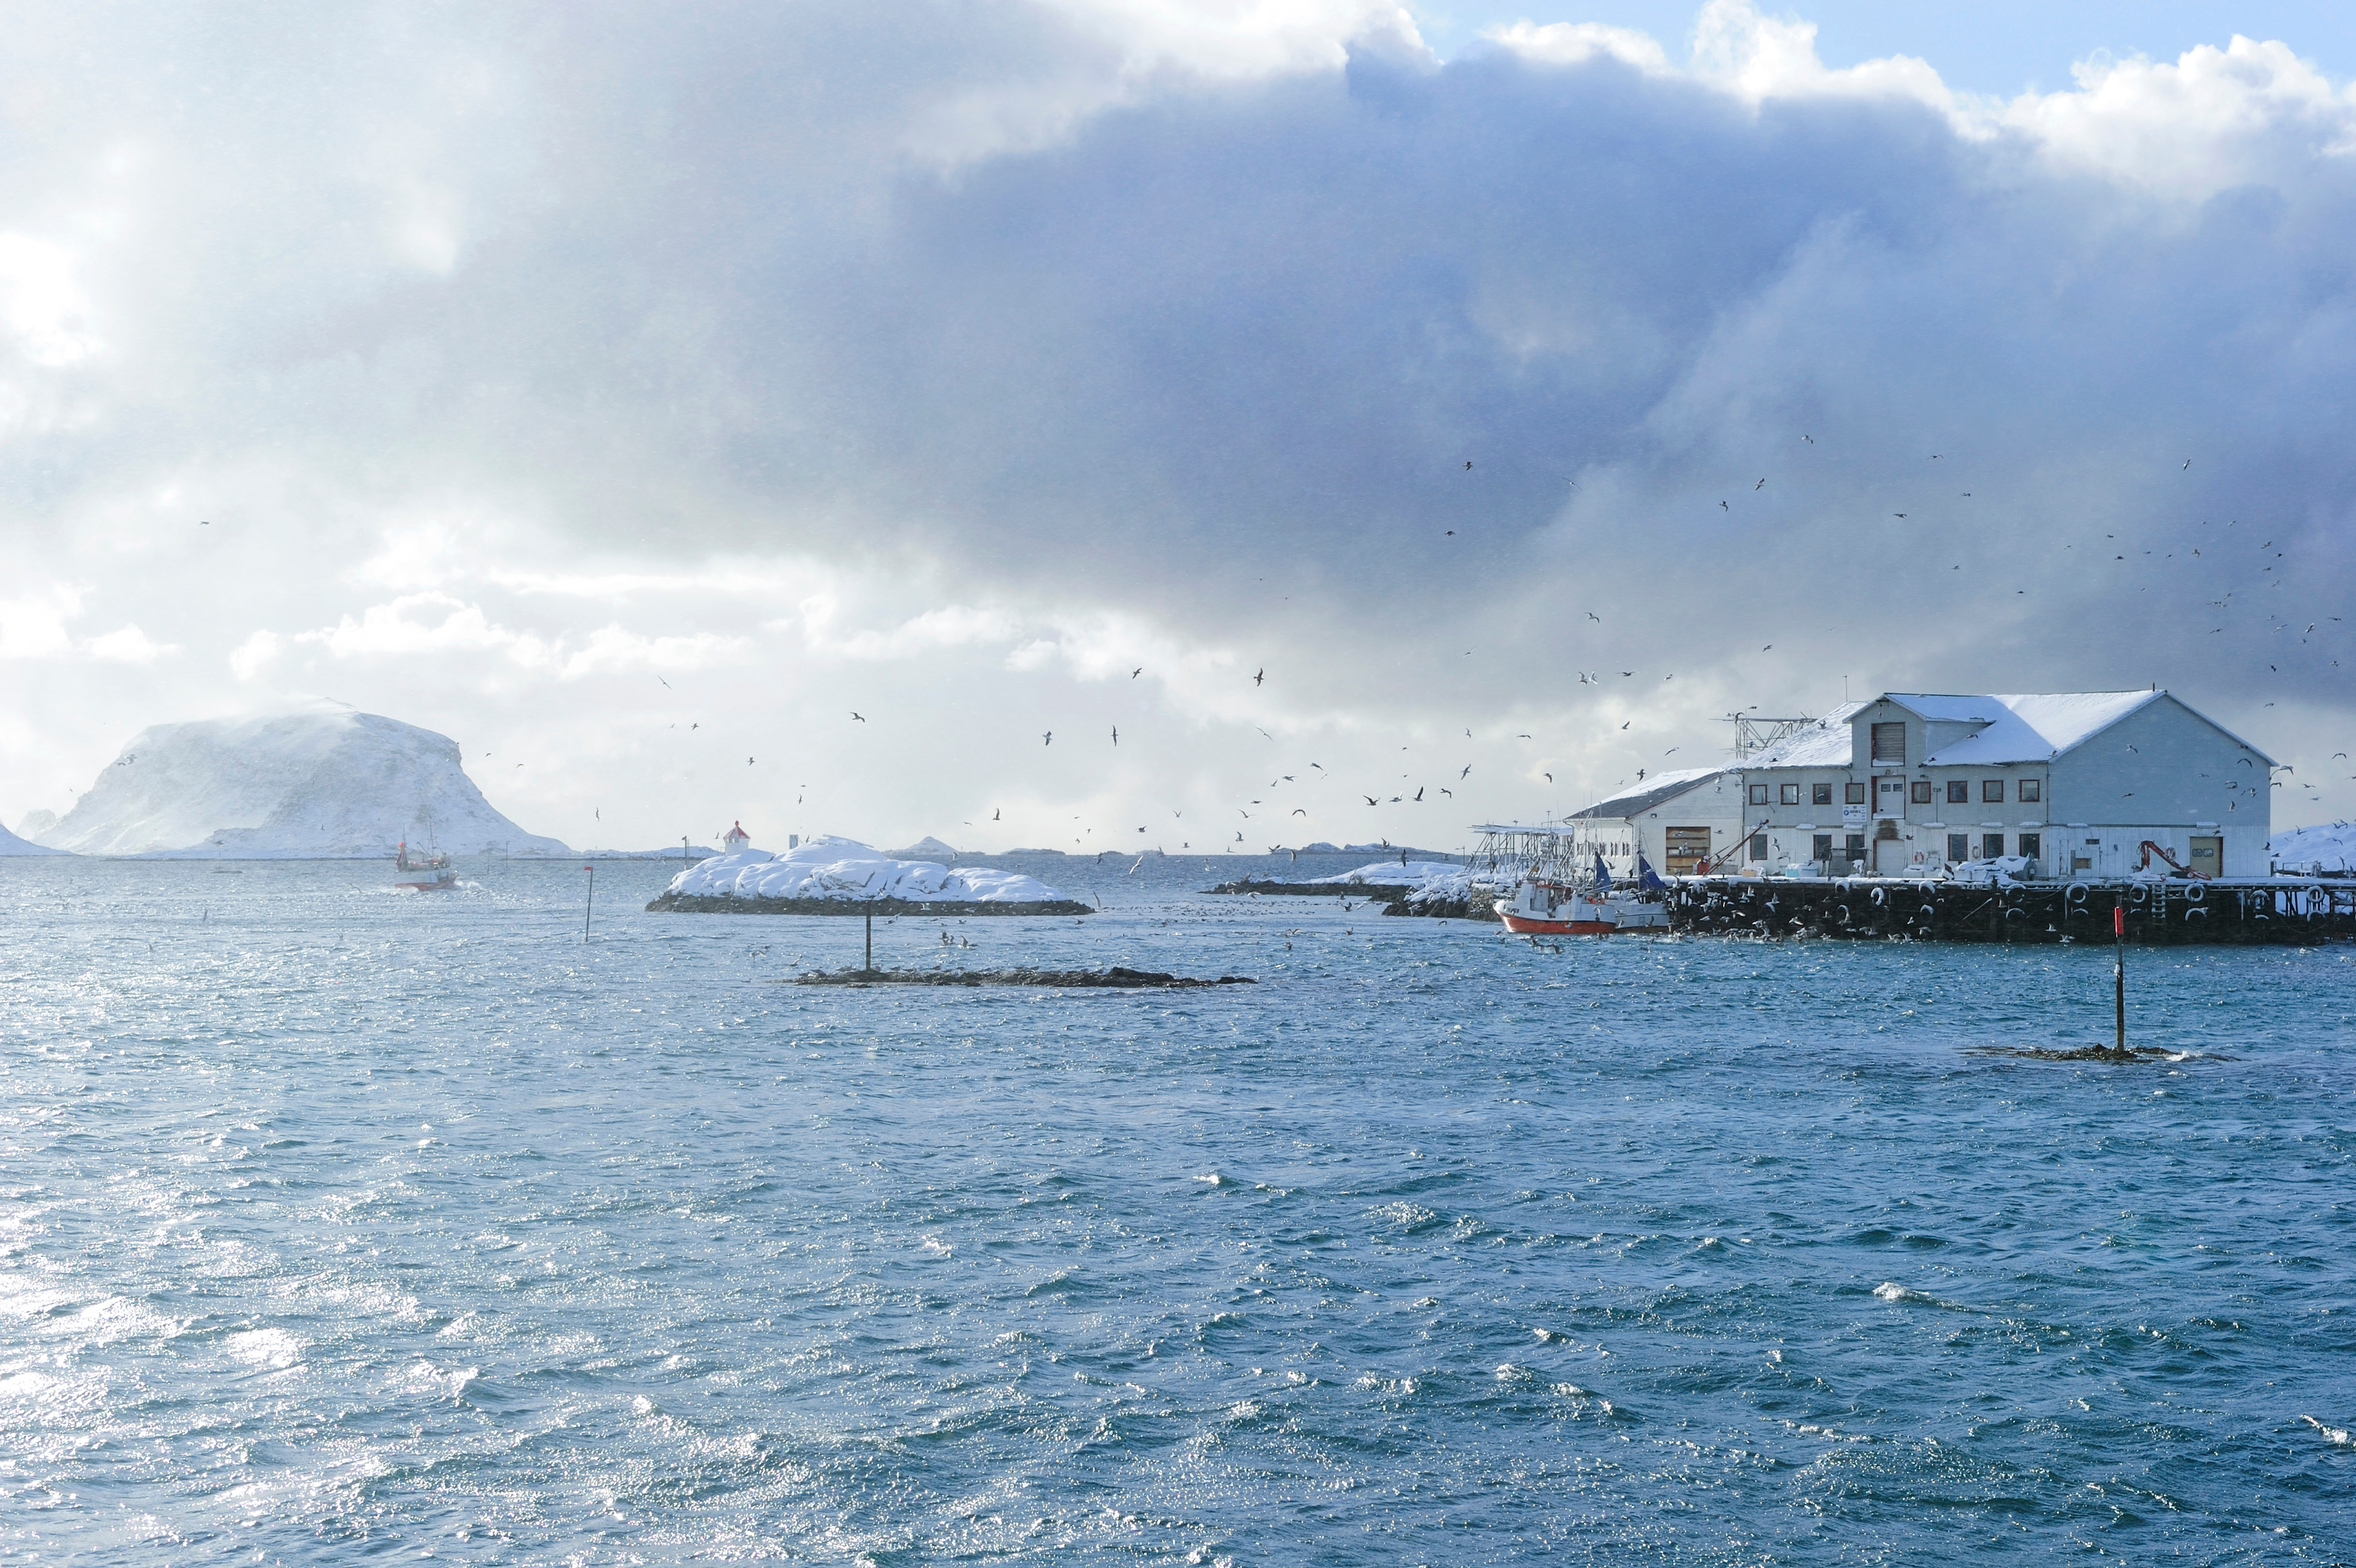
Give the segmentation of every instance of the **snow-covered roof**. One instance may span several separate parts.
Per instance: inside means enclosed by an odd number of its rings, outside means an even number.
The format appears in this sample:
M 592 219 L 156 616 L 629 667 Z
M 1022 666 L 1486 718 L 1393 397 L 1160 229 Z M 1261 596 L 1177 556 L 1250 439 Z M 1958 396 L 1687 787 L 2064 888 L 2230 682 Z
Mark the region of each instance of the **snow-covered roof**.
M 1742 765 L 1748 768 L 1846 768 L 1852 762 L 1851 718 L 1868 705 L 1864 703 L 1849 703 L 1837 707 L 1813 725 L 1752 756 Z
M 1571 820 L 1631 818 L 1725 772 L 1724 768 L 1712 767 L 1660 773 L 1646 780 L 1643 789 L 1604 799 L 1571 813 Z
M 1993 703 L 1986 727 L 1948 746 L 1924 759 L 1926 765 L 1938 766 L 2044 761 L 2086 740 L 2161 695 L 2154 691 L 1995 695 L 1976 699 L 1985 709 Z M 1893 695 L 1892 699 L 1912 708 L 1920 699 Z
M 2008 699 L 1987 694 L 1960 694 L 1886 693 L 1881 700 L 1897 703 L 1928 720 L 1940 722 L 1983 723 L 1991 722 L 1998 716 L 2000 705 Z
M 1874 701 L 1889 701 L 1934 723 L 1977 723 L 1984 726 L 1922 759 L 1922 766 L 1971 766 L 2045 761 L 2077 746 L 2148 703 L 2169 695 L 2163 691 L 2002 694 L 1884 693 Z M 1748 768 L 1850 767 L 1853 758 L 1851 720 L 1870 703 L 1851 703 L 1838 707 L 1811 726 L 1751 757 L 1743 766 Z M 2219 725 L 2220 731 L 2245 747 L 2249 744 Z

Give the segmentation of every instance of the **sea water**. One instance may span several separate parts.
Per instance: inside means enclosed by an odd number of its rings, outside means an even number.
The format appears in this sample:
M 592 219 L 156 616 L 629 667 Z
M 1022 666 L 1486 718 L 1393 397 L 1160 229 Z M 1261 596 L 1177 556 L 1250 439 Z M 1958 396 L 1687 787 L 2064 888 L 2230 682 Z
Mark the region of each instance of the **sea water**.
M 1008 860 L 1104 907 L 1089 918 L 878 921 L 876 961 L 899 966 L 1126 965 L 1258 983 L 1197 993 L 800 988 L 793 973 L 860 961 L 861 921 L 644 914 L 671 866 L 603 863 L 587 941 L 580 865 L 471 864 L 456 895 L 396 894 L 380 865 L 0 862 L 0 1552 L 23 1562 L 348 1563 L 366 1554 L 458 1563 L 1826 1563 L 2122 1559 L 2211 1563 L 2356 1559 L 2356 1262 L 2351 1154 L 2356 969 L 2346 949 L 2131 951 L 2133 1034 L 2175 1058 L 2126 1066 L 1983 1055 L 1986 1047 L 2105 1043 L 2112 1025 L 2108 950 L 1613 940 L 1534 946 L 1482 924 L 1391 918 L 1340 901 L 1202 897 L 1215 878 L 1315 865 L 1220 861 Z

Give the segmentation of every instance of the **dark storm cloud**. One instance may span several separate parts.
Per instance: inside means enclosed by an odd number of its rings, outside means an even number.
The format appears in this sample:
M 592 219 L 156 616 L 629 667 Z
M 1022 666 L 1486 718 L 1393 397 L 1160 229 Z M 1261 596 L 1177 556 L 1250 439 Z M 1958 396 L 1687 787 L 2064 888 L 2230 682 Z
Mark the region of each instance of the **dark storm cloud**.
M 776 551 L 933 564 L 976 589 L 1121 608 L 1210 639 L 1256 626 L 1295 639 L 1320 691 L 1506 701 L 1532 671 L 1629 660 L 1756 691 L 1820 693 L 1832 667 L 1883 681 L 2051 686 L 2201 678 L 2337 699 L 2336 643 L 2269 653 L 2343 573 L 2351 203 L 2337 100 L 2249 89 L 2239 123 L 2200 113 L 2239 78 L 2187 79 L 2173 108 L 1967 114 L 1915 92 L 1768 90 L 1611 58 L 1548 65 L 1501 48 L 1439 67 L 1393 45 L 1360 47 L 1347 69 L 1233 75 L 1130 70 L 1105 34 L 1044 8 L 941 5 L 31 14 L 12 62 L 5 229 L 64 236 L 105 351 L 35 377 L 46 435 L 0 457 L 23 526 L 89 530 L 95 495 L 166 478 L 241 474 L 324 548 L 419 495 L 475 497 L 589 549 Z M 1472 666 L 1434 661 L 1432 638 L 1491 650 Z M 1585 642 L 1587 607 L 1611 614 L 1607 642 Z M 2220 126 L 2169 144 L 2158 124 Z

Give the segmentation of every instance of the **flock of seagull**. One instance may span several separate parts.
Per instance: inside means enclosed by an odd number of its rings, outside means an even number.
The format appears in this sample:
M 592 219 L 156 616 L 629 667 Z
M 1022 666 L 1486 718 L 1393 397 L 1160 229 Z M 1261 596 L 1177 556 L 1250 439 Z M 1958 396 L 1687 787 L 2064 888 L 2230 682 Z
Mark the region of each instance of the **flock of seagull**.
M 1236 811 L 1237 823 L 1279 822 L 1312 815 L 1310 806 L 1288 806 L 1287 800 L 1299 798 L 1299 790 L 1335 781 L 1321 763 L 1311 761 L 1290 773 L 1279 769 L 1257 797 L 1238 792 L 1225 809 Z M 2295 580 L 2287 565 L 2287 553 L 2276 547 L 2276 540 L 2270 536 L 2254 549 L 2255 553 L 2272 556 L 2260 566 L 2259 583 L 2223 587 L 2222 596 L 2203 601 L 2221 624 L 2208 628 L 2208 635 L 2221 635 L 2226 628 L 2223 623 L 2233 611 L 2251 606 L 2250 588 L 2290 590 Z M 1407 807 L 1454 799 L 1455 790 L 1449 786 L 1414 780 L 1410 774 L 1402 774 L 1398 784 L 1372 790 L 1360 787 L 1345 793 L 1365 810 L 1380 811 L 1393 806 Z M 2311 617 L 2279 614 L 2276 607 L 2258 604 L 2270 631 L 2296 638 L 2296 645 L 2311 645 L 2319 630 L 2342 618 L 2323 612 Z M 2201 545 L 2186 545 L 2181 558 L 2188 567 L 2197 559 L 2203 572 L 2227 568 L 2250 546 L 2234 547 L 2229 537 L 2240 525 L 2238 520 L 2228 520 L 2204 554 Z M 1638 669 L 1611 671 L 1573 669 L 1578 686 L 1602 689 L 1619 682 L 1633 682 L 1639 678 Z M 1248 841 L 1246 829 L 1232 823 L 1226 828 L 1211 830 L 1223 852 L 1234 853 Z M 1078 830 L 1071 843 L 1083 849 L 1098 829 L 1078 814 L 1072 819 Z M 2112 564 L 2125 566 L 2130 563 L 2129 546 L 2121 544 L 2115 531 L 2103 536 L 2113 546 Z M 1152 836 L 1148 825 L 1137 824 L 1132 832 L 1108 830 L 1107 839 L 1133 839 L 1135 835 Z M 1892 510 L 1889 515 L 1895 521 L 1922 522 L 1919 503 L 1907 510 Z M 2136 560 L 2158 554 L 2155 562 L 2179 559 L 2177 550 L 2144 549 Z M 1269 676 L 1264 665 L 1252 671 L 1249 682 L 1256 693 L 1265 690 Z M 1106 744 L 1117 750 L 1121 744 L 1120 727 L 1115 723 L 1109 726 Z M 1766 489 L 1771 476 L 1762 474 L 1753 482 L 1750 493 L 1755 495 Z M 1053 747 L 1057 732 L 1049 728 L 1040 733 L 1042 747 Z M 1659 767 L 1651 765 L 1636 768 L 1633 779 L 1640 783 Z M 1466 761 L 1458 769 L 1457 783 L 1464 784 L 1474 768 Z M 1582 610 L 1585 621 L 1602 627 L 1603 618 L 1591 609 Z M 864 713 L 851 709 L 848 722 L 865 725 L 870 721 Z M 1128 676 L 1132 682 L 1142 678 L 1146 666 L 1134 666 Z M 1194 853 L 1190 837 L 1182 837 L 1179 853 Z M 1676 671 L 1661 672 L 1661 686 L 1677 680 Z M 1556 781 L 1552 771 L 1534 768 L 1551 787 Z M 2083 541 L 2070 540 L 2062 543 L 2062 552 L 2075 551 Z M 1716 501 L 1723 512 L 1732 514 L 1730 500 L 1722 497 Z M 1945 454 L 1933 451 L 1926 461 L 1945 464 Z M 2194 461 L 2189 456 L 2179 464 L 2179 473 L 2190 472 Z M 1183 822 L 1183 811 L 1170 808 L 1171 822 Z M 2281 674 L 2281 660 L 2267 663 L 2270 673 Z M 1002 822 L 1002 809 L 994 807 L 989 822 Z M 1265 726 L 1253 726 L 1272 743 L 1277 738 Z M 1802 434 L 1800 440 L 1812 447 L 1817 445 L 1812 434 Z M 1475 463 L 1468 458 L 1460 472 L 1472 474 Z M 1516 731 L 1515 740 L 1533 741 L 1532 734 Z M 1760 648 L 1760 653 L 1772 652 L 1776 645 L 1770 641 Z M 1972 499 L 1974 491 L 1956 491 L 1957 499 Z M 1632 781 L 1624 777 L 1611 787 L 1616 790 Z M 1151 847 L 1168 853 L 1165 843 L 1157 840 Z M 1662 755 L 1662 763 L 1679 748 L 1671 747 Z M 1392 846 L 1387 834 L 1379 840 L 1387 851 Z M 1268 853 L 1280 853 L 1283 846 L 1271 843 Z M 1633 721 L 1622 721 L 1618 730 L 1628 731 Z M 1964 563 L 1954 562 L 1949 569 L 1961 572 Z M 2341 660 L 2331 657 L 2329 667 L 2338 668 Z M 2215 525 L 2204 520 L 2199 526 L 2206 530 Z M 1456 537 L 1457 531 L 1450 528 L 1444 536 Z M 2026 587 L 2015 589 L 2016 595 L 2026 596 Z M 1469 741 L 1473 734 L 1468 727 L 1463 734 Z M 1099 853 L 1120 853 L 1106 846 Z M 755 765 L 755 757 L 747 757 L 747 766 Z M 2148 592 L 2151 585 L 2145 584 L 2140 591 Z M 1575 489 L 1576 480 L 1566 481 Z M 691 731 L 701 725 L 691 722 Z

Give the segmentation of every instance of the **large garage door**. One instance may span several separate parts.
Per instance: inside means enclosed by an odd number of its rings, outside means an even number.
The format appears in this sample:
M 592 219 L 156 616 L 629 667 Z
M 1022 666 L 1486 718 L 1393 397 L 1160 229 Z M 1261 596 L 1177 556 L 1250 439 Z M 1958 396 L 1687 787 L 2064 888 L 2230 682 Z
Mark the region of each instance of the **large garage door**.
M 1670 827 L 1665 830 L 1665 848 L 1668 869 L 1672 875 L 1691 875 L 1704 871 L 1710 854 L 1710 828 L 1705 827 Z

